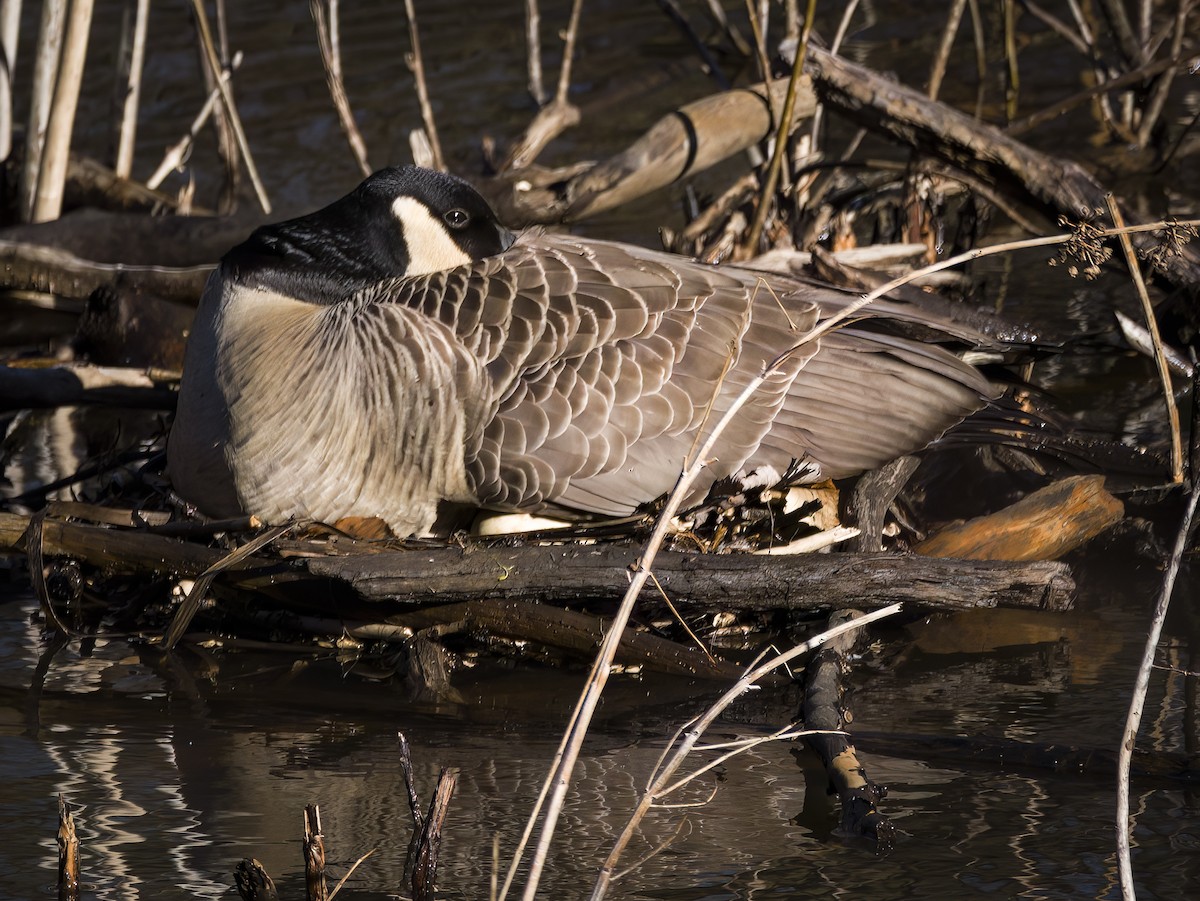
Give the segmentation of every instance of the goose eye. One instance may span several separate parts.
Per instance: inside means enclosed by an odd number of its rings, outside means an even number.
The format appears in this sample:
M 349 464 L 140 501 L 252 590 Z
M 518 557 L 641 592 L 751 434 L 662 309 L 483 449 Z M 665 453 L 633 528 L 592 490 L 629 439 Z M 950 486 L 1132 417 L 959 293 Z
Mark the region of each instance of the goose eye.
M 460 229 L 464 227 L 468 224 L 470 217 L 464 210 L 457 208 L 451 210 L 444 214 L 444 220 L 451 228 Z

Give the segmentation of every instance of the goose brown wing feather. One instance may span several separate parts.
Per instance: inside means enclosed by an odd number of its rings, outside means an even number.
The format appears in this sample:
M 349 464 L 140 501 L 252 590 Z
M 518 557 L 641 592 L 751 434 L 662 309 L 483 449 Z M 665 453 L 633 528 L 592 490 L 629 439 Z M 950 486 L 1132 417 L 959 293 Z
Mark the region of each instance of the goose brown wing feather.
M 715 268 L 633 246 L 561 236 L 525 235 L 507 252 L 452 272 L 396 284 L 391 299 L 407 304 L 427 296 L 435 277 L 444 292 L 431 316 L 451 327 L 486 368 L 489 393 L 465 456 L 468 479 L 481 504 L 510 510 L 550 504 L 620 515 L 670 489 L 701 428 L 710 428 L 765 365 L 816 323 L 820 314 L 848 302 L 848 297 L 777 277 L 767 289 L 760 274 L 734 267 Z M 762 463 L 784 471 L 793 459 L 810 460 L 817 478 L 865 470 L 929 442 L 979 405 L 991 391 L 984 378 L 945 351 L 901 338 L 849 328 L 833 332 L 795 354 L 751 398 L 716 445 L 710 473 L 714 479 Z

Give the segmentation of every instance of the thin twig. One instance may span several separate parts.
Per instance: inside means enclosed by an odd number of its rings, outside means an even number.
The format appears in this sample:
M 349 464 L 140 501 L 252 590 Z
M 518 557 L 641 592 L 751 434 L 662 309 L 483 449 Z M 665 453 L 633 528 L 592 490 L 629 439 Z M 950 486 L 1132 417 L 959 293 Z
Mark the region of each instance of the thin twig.
M 221 77 L 223 69 L 220 63 L 202 0 L 191 0 L 203 49 L 226 112 L 258 201 L 264 213 L 270 214 L 271 206 L 253 158 L 232 94 L 228 80 Z
M 329 18 L 327 23 L 324 10 L 324 0 L 310 0 L 310 11 L 316 27 L 319 47 L 326 76 L 327 83 L 342 129 L 346 136 L 361 172 L 366 177 L 373 171 L 368 161 L 365 142 L 355 120 L 345 88 L 340 53 L 338 0 L 329 0 Z
M 1016 44 L 1016 15 L 1015 0 L 1002 0 L 1003 10 L 1004 36 L 1006 67 L 1006 102 L 1005 107 L 1006 121 L 1010 121 L 1016 117 L 1019 103 L 1020 82 L 1018 56 Z
M 152 190 L 157 189 L 170 173 L 180 167 L 188 157 L 197 137 L 208 121 L 220 99 L 220 89 L 214 86 L 191 125 L 188 132 L 182 136 L 178 142 L 167 149 L 161 162 L 154 172 L 146 182 L 146 186 Z M 229 68 L 221 73 L 221 79 L 228 83 L 242 63 L 243 55 L 241 51 L 236 51 L 233 56 Z
M 441 171 L 447 170 L 442 153 L 435 121 L 429 99 L 421 51 L 418 25 L 413 0 L 404 0 L 409 29 L 411 50 L 405 57 L 406 64 L 414 76 L 416 89 L 424 127 L 432 154 L 433 167 Z
M 676 607 L 655 575 L 651 572 L 650 577 L 665 604 L 677 621 L 694 643 L 715 666 L 716 660 L 708 649 L 687 623 Z
M 1124 252 L 1128 266 L 1140 299 L 1154 351 L 1154 355 L 1163 389 L 1171 431 L 1171 461 L 1173 482 L 1180 483 L 1183 478 L 1183 457 L 1179 416 L 1175 401 L 1169 368 L 1153 308 L 1130 237 L 1126 232 L 1118 236 Z M 1122 228 L 1125 223 L 1116 200 L 1111 193 L 1105 198 L 1115 227 Z
M 148 25 L 150 0 L 137 0 L 127 56 L 122 59 L 121 73 L 124 84 L 124 90 L 120 105 L 121 113 L 117 146 L 113 169 L 120 178 L 129 178 L 131 174 L 137 128 L 137 122 Z
M 1101 81 L 1094 86 L 1072 95 L 1030 115 L 1011 122 L 1004 130 L 1005 134 L 1013 137 L 1026 133 L 1035 127 L 1060 116 L 1075 107 L 1097 96 L 1102 96 L 1119 89 L 1145 81 L 1146 79 L 1186 64 L 1186 57 L 1158 60 L 1113 79 Z
M 499 167 L 501 171 L 524 168 L 531 164 L 547 144 L 565 130 L 580 122 L 580 110 L 568 101 L 569 88 L 582 7 L 582 0 L 574 0 L 564 43 L 563 58 L 556 93 L 553 101 L 541 108 L 520 139 L 516 141 Z
M 1132 759 L 1148 689 L 1156 650 L 1164 623 L 1182 557 L 1187 548 L 1188 538 L 1200 495 L 1197 485 L 1193 480 L 1190 496 L 1158 597 L 1154 615 L 1147 637 L 1140 666 L 1136 678 L 1118 756 L 1117 815 L 1116 819 L 1119 873 L 1123 898 L 1127 901 L 1135 901 L 1136 896 L 1130 854 L 1130 835 L 1132 828 L 1129 800 L 1129 783 Z
M 349 868 L 330 892 L 328 896 L 328 901 L 332 901 L 351 876 L 363 862 L 379 850 L 378 848 L 374 848 L 357 859 Z

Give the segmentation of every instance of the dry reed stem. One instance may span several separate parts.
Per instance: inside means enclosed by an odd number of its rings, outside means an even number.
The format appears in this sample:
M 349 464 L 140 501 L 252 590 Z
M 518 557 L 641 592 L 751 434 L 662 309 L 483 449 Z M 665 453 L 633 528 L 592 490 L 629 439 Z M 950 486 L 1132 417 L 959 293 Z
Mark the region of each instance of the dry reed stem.
M 56 219 L 60 216 L 74 122 L 87 52 L 94 0 L 73 0 L 67 19 L 58 74 L 54 86 L 53 98 L 48 120 L 31 216 L 31 222 L 41 222 Z
M 902 604 L 893 604 L 834 627 L 752 668 L 699 717 L 682 727 L 671 742 L 675 749 L 653 776 L 650 784 L 602 867 L 589 899 L 595 901 L 604 897 L 614 877 L 616 863 L 645 815 L 669 787 L 672 791 L 684 782 L 671 784 L 670 780 L 694 749 L 699 739 L 724 710 L 762 678 L 778 667 L 784 666 L 797 657 L 849 631 L 861 628 L 880 619 L 894 615 L 901 610 Z
M 244 162 L 258 201 L 264 213 L 270 215 L 271 206 L 256 166 L 233 98 L 228 79 L 222 78 L 223 68 L 220 63 L 202 0 L 191 0 L 204 53 L 234 134 L 235 140 Z
M 12 77 L 15 70 L 18 47 L 18 32 L 22 5 L 21 0 L 0 0 L 0 86 L 0 162 L 7 160 L 11 153 L 13 133 L 13 112 Z
M 351 876 L 358 868 L 365 861 L 380 849 L 374 848 L 361 856 L 349 867 L 347 871 L 335 885 L 333 889 L 329 892 L 328 901 L 332 901 Z
M 1009 123 L 1003 132 L 1010 136 L 1017 136 L 1025 133 L 1037 126 L 1061 115 L 1092 98 L 1105 95 L 1119 89 L 1137 84 L 1171 69 L 1184 66 L 1189 59 L 1183 56 L 1151 63 L 1113 79 L 1102 81 L 1091 87 L 1076 93 L 1034 113 Z
M 221 572 L 242 561 L 284 535 L 295 526 L 291 523 L 268 530 L 220 559 L 197 577 L 191 589 L 178 609 L 162 639 L 161 648 L 168 651 L 174 648 L 185 632 L 198 609 L 213 579 Z
M 1136 896 L 1130 854 L 1130 837 L 1132 829 L 1129 800 L 1129 785 L 1132 757 L 1141 720 L 1157 647 L 1167 612 L 1182 557 L 1187 548 L 1188 539 L 1200 494 L 1194 475 L 1189 499 L 1157 601 L 1131 698 L 1118 757 L 1117 812 L 1116 820 L 1118 865 L 1122 895 L 1125 901 L 1135 901 Z
M 368 158 L 365 142 L 355 120 L 345 88 L 341 62 L 339 32 L 339 0 L 329 0 L 329 18 L 327 23 L 324 11 L 324 0 L 310 0 L 310 11 L 316 27 L 319 48 L 328 86 L 340 123 L 363 176 L 369 176 L 372 171 Z
M 150 0 L 137 0 L 131 38 L 129 40 L 128 55 L 120 61 L 124 85 L 124 95 L 120 104 L 121 112 L 114 166 L 115 173 L 122 178 L 129 178 L 132 170 L 147 35 Z
M 1160 119 L 1175 75 L 1175 68 L 1169 68 L 1160 77 L 1155 84 L 1150 98 L 1143 109 L 1141 122 L 1137 134 L 1138 149 L 1144 149 L 1148 144 L 1155 126 Z M 1194 0 L 1179 0 L 1170 49 L 1168 55 L 1172 60 L 1181 54 L 1186 30 L 1186 23 Z M 1149 36 L 1143 38 L 1143 47 L 1147 49 Z M 1148 10 L 1148 3 L 1143 5 L 1143 11 Z M 1149 28 L 1148 13 L 1145 27 Z
M 932 67 L 929 80 L 928 95 L 932 100 L 936 100 L 944 77 L 949 57 L 966 5 L 967 0 L 954 0 L 946 21 Z
M 778 184 L 790 132 L 790 125 L 795 105 L 797 88 L 803 68 L 809 38 L 812 32 L 816 0 L 808 0 L 804 25 L 794 59 L 783 110 L 778 125 L 773 151 L 748 235 L 742 247 L 741 257 L 752 256 L 757 253 L 767 215 L 772 205 L 775 189 Z
M 548 143 L 568 128 L 578 124 L 580 117 L 579 109 L 569 102 L 568 94 L 582 8 L 582 0 L 574 0 L 564 43 L 563 59 L 554 100 L 540 109 L 519 140 L 515 142 L 499 169 L 503 171 L 525 168 L 533 162 Z
M 32 220 L 45 141 L 51 108 L 65 24 L 66 0 L 44 0 L 33 74 L 25 153 L 18 193 L 18 219 L 24 223 Z
M 837 30 L 829 47 L 829 52 L 837 56 L 859 5 L 859 0 L 850 0 L 846 4 Z M 811 139 L 811 149 L 813 157 L 819 157 L 821 150 L 821 134 L 825 107 L 819 101 L 812 116 L 809 132 Z M 843 154 L 843 161 L 848 160 L 867 132 L 860 128 L 857 137 L 851 140 L 849 147 Z M 812 183 L 807 186 L 804 198 L 796 198 L 807 209 L 812 207 Z
M 1153 308 L 1129 234 L 1123 233 L 1118 236 L 1140 300 L 1153 347 L 1153 353 L 1162 385 L 1171 433 L 1171 457 L 1172 479 L 1176 484 L 1183 481 L 1183 457 L 1179 415 L 1173 392 L 1170 371 Z M 1116 200 L 1110 192 L 1106 198 L 1110 215 L 1115 225 L 1119 228 L 1125 224 Z
M 413 72 L 418 99 L 426 136 L 431 150 L 433 167 L 440 171 L 447 171 L 442 153 L 435 121 L 430 103 L 422 57 L 418 25 L 413 0 L 404 0 L 410 36 L 411 50 L 405 57 L 408 68 Z
M 540 13 L 537 0 L 525 0 L 525 17 L 527 54 L 528 88 L 531 96 L 538 107 L 543 106 L 546 100 L 543 77 L 540 35 Z
M 1018 56 L 1016 44 L 1016 19 L 1015 0 L 1002 0 L 1006 73 L 1005 110 L 1006 120 L 1010 121 L 1016 117 L 1019 104 L 1020 82 Z

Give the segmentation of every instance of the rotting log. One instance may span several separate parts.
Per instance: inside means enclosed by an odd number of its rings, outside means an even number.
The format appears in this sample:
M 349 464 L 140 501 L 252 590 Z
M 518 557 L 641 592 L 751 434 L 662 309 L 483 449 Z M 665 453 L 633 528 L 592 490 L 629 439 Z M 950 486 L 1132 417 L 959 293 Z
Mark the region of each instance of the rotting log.
M 1107 190 L 1090 173 L 1073 161 L 1043 154 L 995 128 L 906 86 L 888 80 L 869 69 L 810 44 L 804 64 L 820 100 L 861 125 L 944 160 L 951 165 L 1028 202 L 1045 213 L 1053 222 L 1060 214 L 1074 221 L 1096 209 L 1105 210 Z M 1164 258 L 1164 275 L 1172 284 L 1200 292 L 1200 256 L 1194 248 L 1184 247 L 1181 253 Z M 1159 243 L 1151 233 L 1131 234 L 1134 245 L 1145 252 Z M 1127 218 L 1132 225 L 1142 220 L 1127 211 Z M 783 55 L 790 60 L 795 45 Z
M 768 557 L 746 554 L 708 555 L 662 551 L 653 566 L 658 582 L 674 602 L 702 609 L 756 611 L 873 608 L 900 601 L 937 609 L 1009 606 L 1058 610 L 1070 608 L 1074 584 L 1067 565 L 1056 562 L 973 561 L 904 555 L 839 553 Z M 313 576 L 345 582 L 365 601 L 412 604 L 491 600 L 567 603 L 619 598 L 626 590 L 631 566 L 639 553 L 636 545 L 598 544 L 506 547 L 470 546 L 424 547 L 342 556 L 309 556 L 290 561 L 256 555 L 240 563 L 223 577 L 251 588 L 254 583 Z M 43 529 L 43 552 L 47 557 L 68 556 L 114 569 L 197 575 L 225 556 L 219 551 L 144 530 L 132 531 L 47 519 Z M 0 549 L 22 549 L 29 517 L 0 513 Z M 647 589 L 643 597 L 650 601 L 662 600 L 656 589 Z
M 1124 514 L 1123 504 L 1104 489 L 1105 478 L 1100 475 L 1080 475 L 1063 479 L 1036 491 L 1003 510 L 944 528 L 914 548 L 917 554 L 935 557 L 951 557 L 978 560 L 1024 561 L 1057 559 L 1119 522 Z
M 889 554 L 834 553 L 768 557 L 739 554 L 707 555 L 660 551 L 653 569 L 660 584 L 675 603 L 711 609 L 752 611 L 874 608 L 899 601 L 940 609 L 1009 606 L 1062 610 L 1070 606 L 1074 583 L 1065 564 L 1046 561 L 1023 563 L 954 560 Z M 616 598 L 624 593 L 637 547 L 617 545 L 537 547 L 485 547 L 418 549 L 348 557 L 315 557 L 304 560 L 309 573 L 347 582 L 363 600 L 413 603 L 488 599 L 569 602 Z M 650 587 L 643 594 L 648 601 L 661 597 Z

